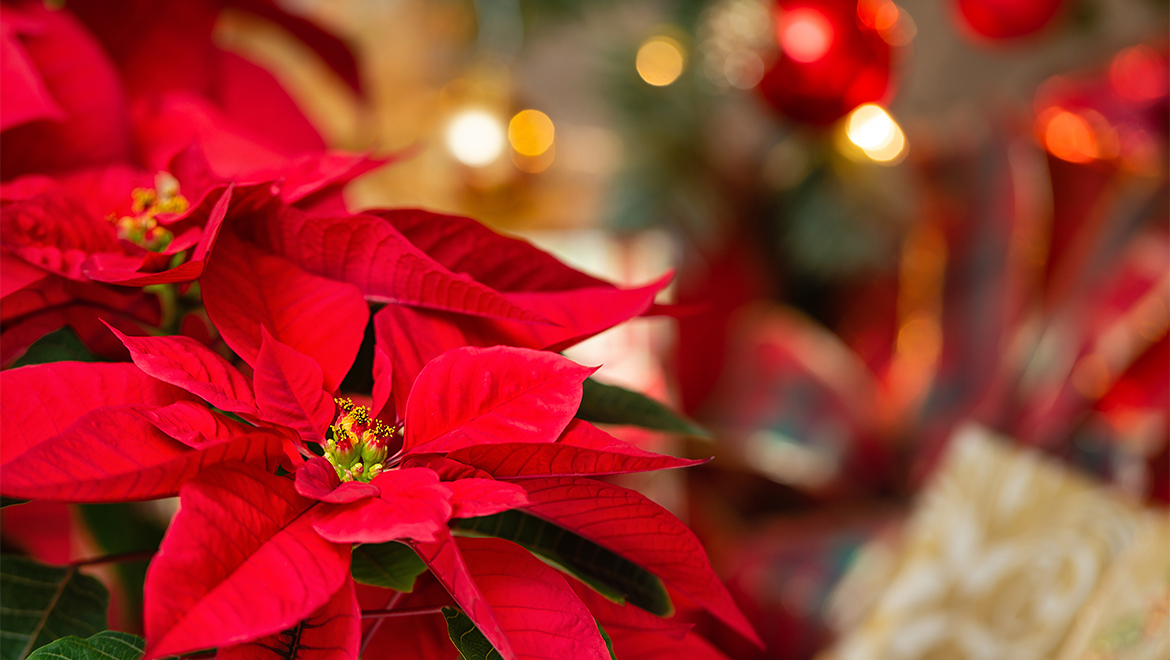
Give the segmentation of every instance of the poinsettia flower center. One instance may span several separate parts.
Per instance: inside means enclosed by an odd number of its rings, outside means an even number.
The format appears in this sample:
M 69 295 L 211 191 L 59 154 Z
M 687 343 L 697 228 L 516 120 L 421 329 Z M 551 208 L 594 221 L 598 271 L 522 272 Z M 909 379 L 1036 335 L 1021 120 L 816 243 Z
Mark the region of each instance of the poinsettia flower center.
M 118 237 L 133 243 L 150 251 L 158 252 L 164 250 L 170 244 L 174 237 L 172 232 L 159 224 L 157 216 L 161 214 L 181 214 L 189 209 L 189 201 L 179 193 L 179 181 L 168 172 L 160 172 L 155 176 L 155 188 L 137 188 L 132 191 L 132 214 L 118 218 L 112 215 L 108 219 L 117 226 Z
M 395 429 L 376 419 L 371 419 L 369 407 L 355 405 L 349 398 L 337 398 L 336 402 L 339 409 L 339 416 L 327 431 L 324 457 L 333 465 L 342 482 L 352 481 L 369 482 L 384 471 L 390 444 L 395 434 Z

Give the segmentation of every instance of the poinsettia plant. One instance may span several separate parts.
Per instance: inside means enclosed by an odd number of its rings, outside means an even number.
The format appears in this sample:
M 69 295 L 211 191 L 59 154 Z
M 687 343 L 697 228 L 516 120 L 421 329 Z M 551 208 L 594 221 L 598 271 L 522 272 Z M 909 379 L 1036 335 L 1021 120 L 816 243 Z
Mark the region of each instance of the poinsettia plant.
M 758 638 L 719 580 L 697 538 L 673 515 L 638 492 L 606 481 L 609 475 L 684 467 L 700 462 L 651 453 L 622 441 L 590 422 L 634 424 L 665 431 L 697 432 L 693 425 L 640 394 L 598 383 L 558 351 L 635 316 L 663 311 L 653 300 L 670 278 L 627 290 L 576 271 L 524 242 L 502 236 L 469 219 L 415 210 L 348 212 L 339 194 L 341 185 L 386 160 L 328 151 L 268 74 L 210 46 L 210 25 L 222 3 L 189 3 L 185 15 L 170 3 L 126 0 L 113 9 L 83 1 L 52 12 L 36 2 L 0 6 L 0 44 L 4 49 L 0 191 L 0 384 L 0 490 L 4 506 L 36 507 L 24 502 L 109 503 L 177 498 L 178 506 L 157 548 L 52 566 L 6 554 L 0 567 L 2 660 L 55 656 L 129 659 L 218 654 L 225 658 L 490 657 L 506 658 L 723 657 L 674 613 L 702 608 L 751 641 Z M 140 637 L 105 630 L 109 595 L 84 566 L 147 558 Z M 284 24 L 350 79 L 352 61 L 330 37 L 266 2 L 231 2 Z M 241 78 L 279 108 L 279 121 L 261 122 L 239 95 Z

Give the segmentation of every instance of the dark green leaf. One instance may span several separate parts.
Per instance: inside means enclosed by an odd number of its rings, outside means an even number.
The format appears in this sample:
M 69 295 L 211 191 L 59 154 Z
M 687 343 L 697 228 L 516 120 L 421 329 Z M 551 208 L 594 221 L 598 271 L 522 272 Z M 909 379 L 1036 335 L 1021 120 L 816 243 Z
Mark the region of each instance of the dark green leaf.
M 36 341 L 12 366 L 16 367 L 62 361 L 98 362 L 102 360 L 89 351 L 71 328 L 65 327 L 48 334 Z
M 637 426 L 650 429 L 705 437 L 709 436 L 706 431 L 691 421 L 675 413 L 662 404 L 642 394 L 617 386 L 604 384 L 590 378 L 583 382 L 583 398 L 576 417 L 589 422 Z
M 453 530 L 466 536 L 487 536 L 513 541 L 554 566 L 572 575 L 609 599 L 620 604 L 627 602 L 659 616 L 670 616 L 673 612 L 673 605 L 661 580 L 647 570 L 611 551 L 569 530 L 519 510 L 512 510 L 490 516 L 452 520 Z
M 4 508 L 10 506 L 22 504 L 30 501 L 22 499 L 9 497 L 0 497 L 0 508 Z
M 464 660 L 503 660 L 500 655 L 469 618 L 459 609 L 452 607 L 444 607 L 442 612 L 447 624 L 450 638 Z
M 353 551 L 351 570 L 353 577 L 357 582 L 407 592 L 412 592 L 417 577 L 427 570 L 426 566 L 413 550 L 397 541 L 379 544 L 365 544 L 355 547 Z
M 109 597 L 105 588 L 94 578 L 80 574 L 75 567 L 50 567 L 23 557 L 4 555 L 0 560 L 0 660 L 23 660 L 32 651 L 57 639 L 71 635 L 90 636 L 105 629 Z
M 87 638 L 72 636 L 59 639 L 34 651 L 27 660 L 137 660 L 142 657 L 146 644 L 142 638 L 128 633 L 112 631 L 104 631 Z
M 92 536 L 105 554 L 117 554 L 157 550 L 165 533 L 165 524 L 146 514 L 139 505 L 120 503 L 78 505 L 78 508 Z M 125 597 L 122 602 L 120 622 L 128 624 L 142 620 L 144 603 L 143 599 L 145 579 L 149 558 L 136 561 L 118 562 L 113 569 L 122 586 Z
M 611 639 L 599 621 L 594 621 L 597 623 L 598 629 L 606 645 L 611 660 L 617 660 L 613 647 Z

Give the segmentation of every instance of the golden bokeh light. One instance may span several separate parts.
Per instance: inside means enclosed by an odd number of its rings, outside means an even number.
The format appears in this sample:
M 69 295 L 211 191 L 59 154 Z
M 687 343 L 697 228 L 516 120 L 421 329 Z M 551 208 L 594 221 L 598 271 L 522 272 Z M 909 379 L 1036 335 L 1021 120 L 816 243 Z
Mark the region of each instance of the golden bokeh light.
M 656 36 L 649 39 L 639 48 L 636 59 L 636 67 L 639 74 L 644 81 L 653 86 L 665 86 L 671 84 L 681 75 L 685 62 L 684 52 L 680 43 L 672 38 L 664 36 Z
M 538 156 L 546 152 L 553 145 L 555 132 L 554 124 L 545 113 L 532 109 L 526 109 L 513 116 L 508 126 L 508 139 L 514 150 L 521 155 L 531 157 Z
M 446 145 L 451 154 L 462 163 L 474 167 L 482 167 L 495 161 L 503 151 L 505 142 L 503 126 L 496 116 L 484 110 L 467 110 L 458 114 L 448 126 L 446 133 Z
M 1048 151 L 1060 159 L 1076 163 L 1088 163 L 1099 157 L 1098 144 L 1093 128 L 1085 118 L 1071 112 L 1057 108 L 1053 108 L 1041 115 L 1038 121 L 1038 129 L 1043 142 Z
M 846 124 L 846 133 L 850 141 L 862 150 L 871 160 L 884 164 L 894 164 L 906 153 L 906 140 L 903 131 L 884 109 L 874 104 L 865 104 L 854 110 L 850 115 Z

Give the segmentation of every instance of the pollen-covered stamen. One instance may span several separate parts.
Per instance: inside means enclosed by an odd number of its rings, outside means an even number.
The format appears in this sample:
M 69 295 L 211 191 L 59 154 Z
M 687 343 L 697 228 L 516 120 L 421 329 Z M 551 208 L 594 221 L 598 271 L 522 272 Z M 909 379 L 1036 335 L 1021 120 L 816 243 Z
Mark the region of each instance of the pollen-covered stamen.
M 117 228 L 119 238 L 133 243 L 151 251 L 162 251 L 170 244 L 174 237 L 173 233 L 158 223 L 156 216 L 160 214 L 177 214 L 185 212 L 189 207 L 189 203 L 179 192 L 179 181 L 167 172 L 159 172 L 155 178 L 155 189 L 138 188 L 132 191 L 132 211 L 134 215 L 117 218 L 112 215 L 108 218 Z
M 340 480 L 369 482 L 384 470 L 389 447 L 396 431 L 381 421 L 370 418 L 370 411 L 367 407 L 355 405 L 349 398 L 335 399 L 339 409 L 338 419 L 331 425 L 327 438 L 324 457 L 336 468 Z

